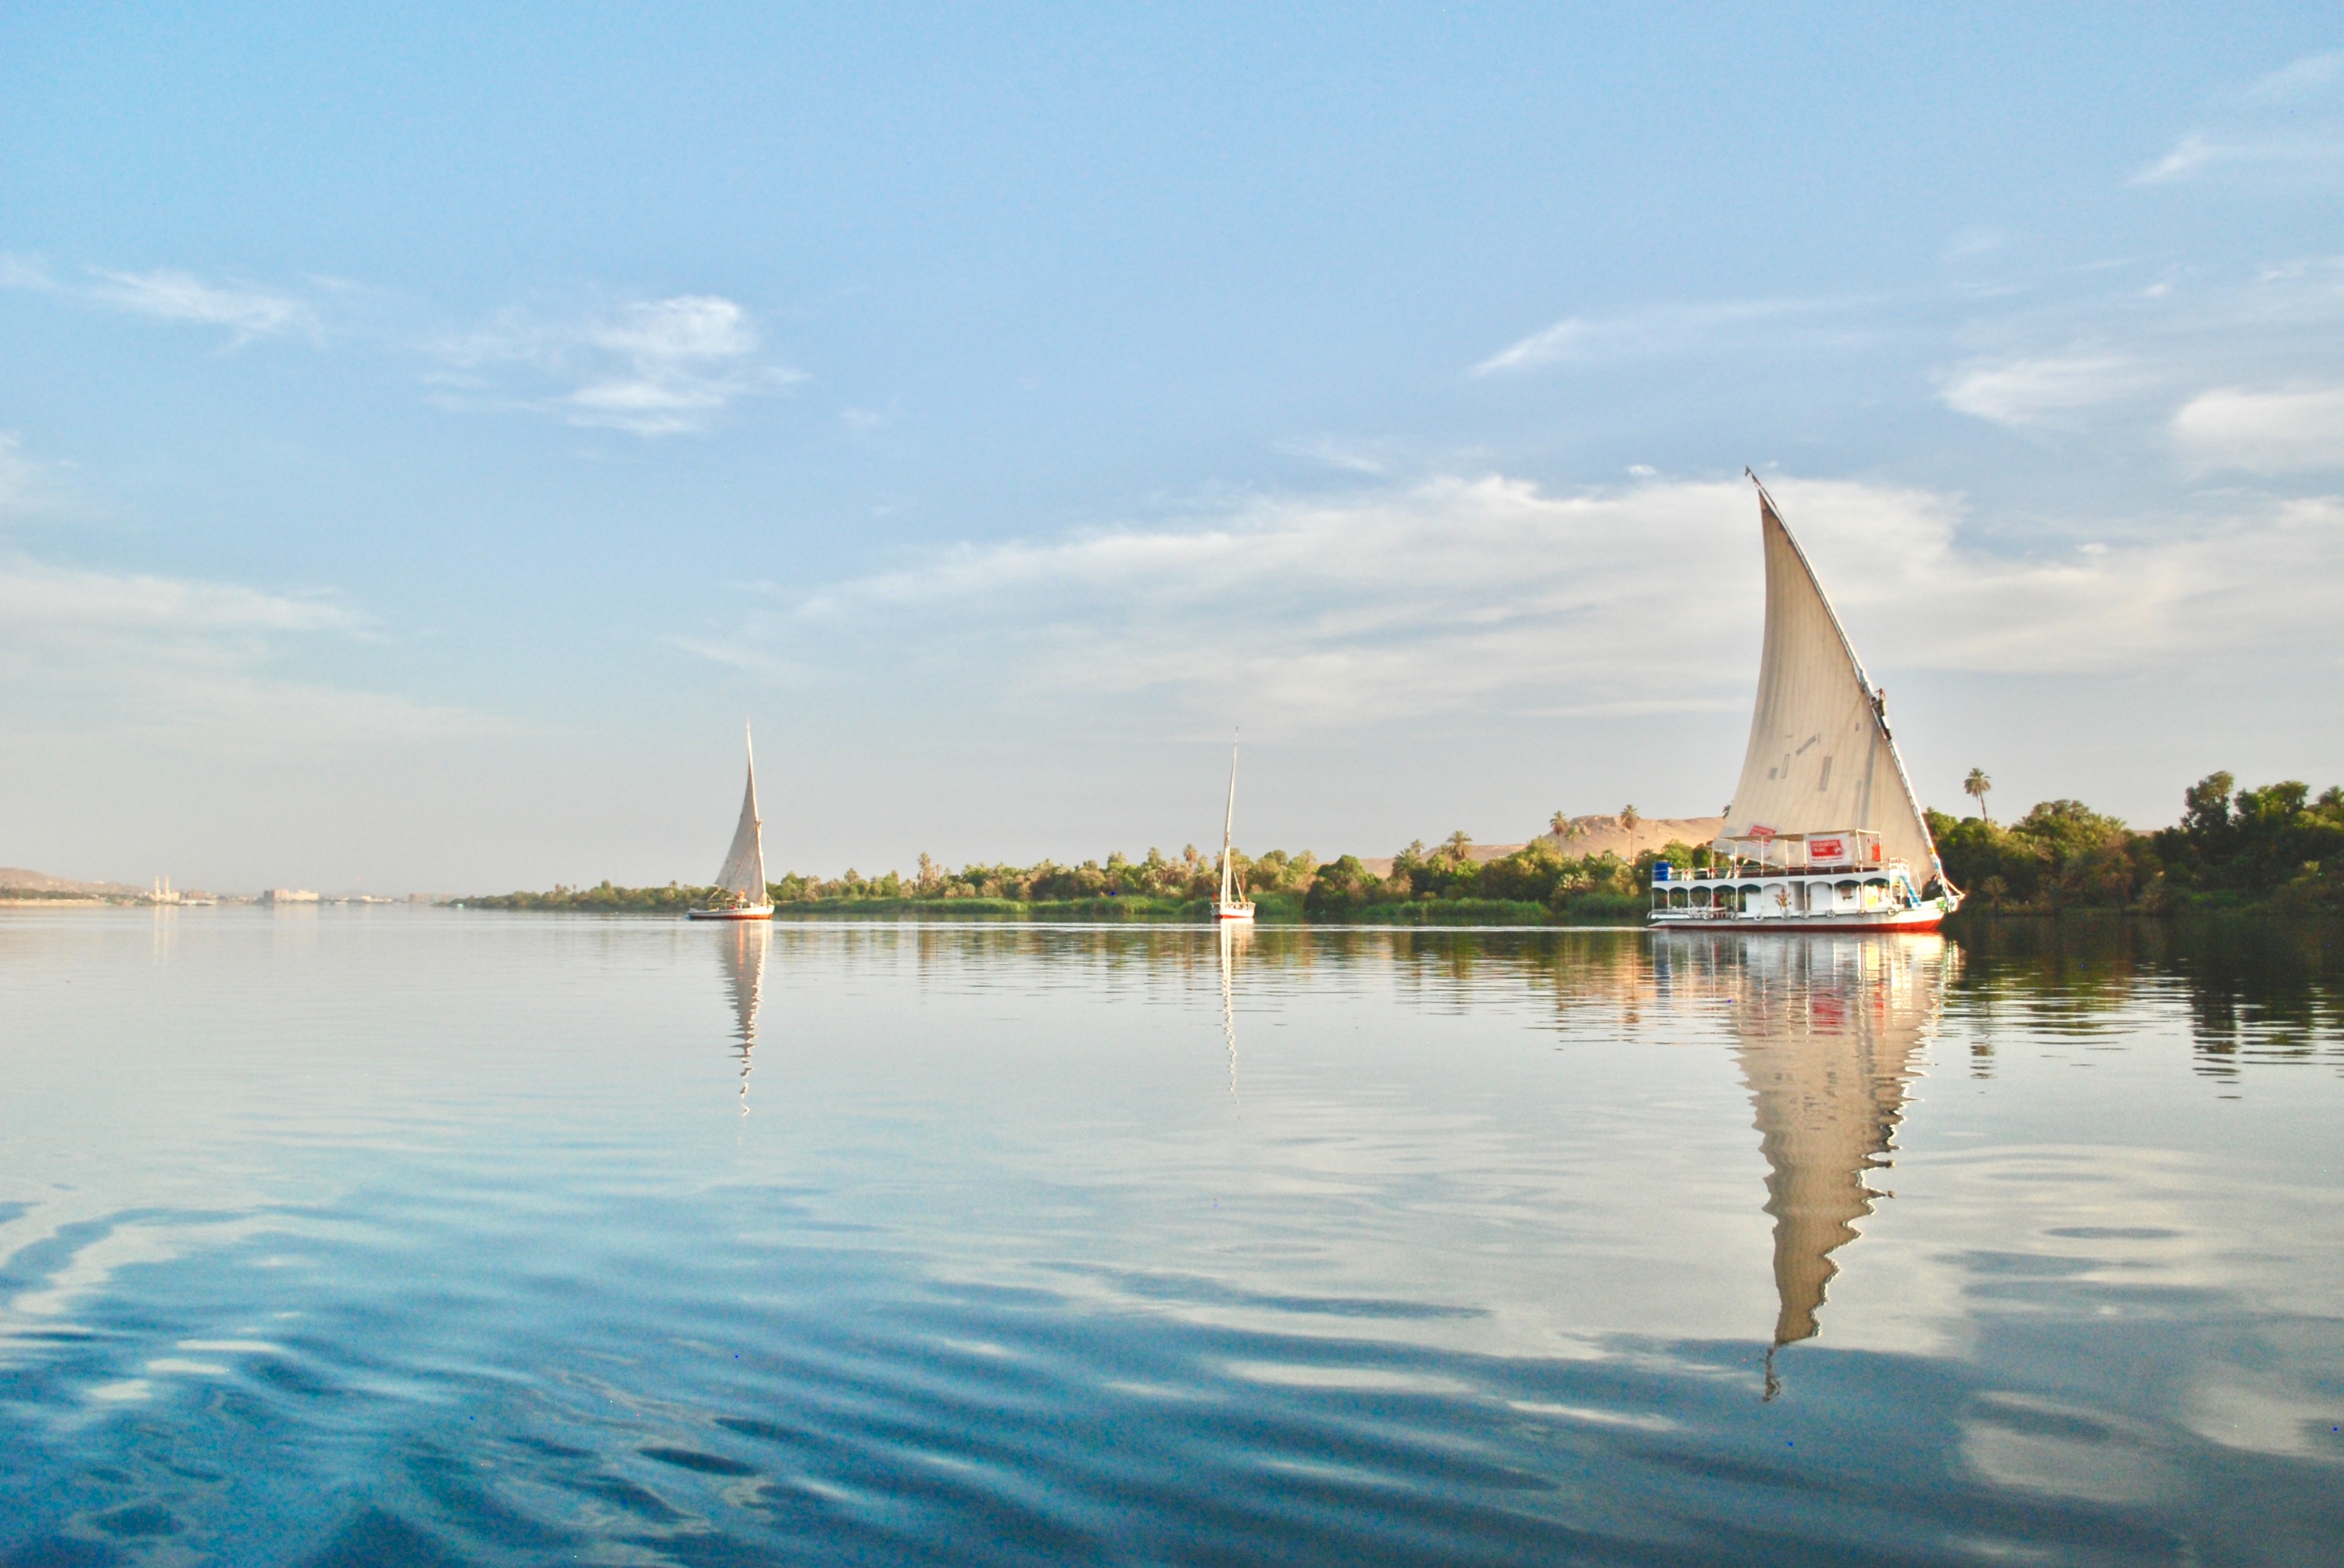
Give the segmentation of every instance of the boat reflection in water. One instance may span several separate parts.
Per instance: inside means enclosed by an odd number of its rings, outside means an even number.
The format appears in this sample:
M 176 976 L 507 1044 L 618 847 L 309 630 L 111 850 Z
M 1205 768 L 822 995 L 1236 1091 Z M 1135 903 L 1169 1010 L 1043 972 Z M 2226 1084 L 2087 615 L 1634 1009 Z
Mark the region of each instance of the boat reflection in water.
M 1828 1284 L 1839 1270 L 1833 1256 L 1859 1235 L 1856 1226 L 1886 1194 L 1871 1186 L 1871 1174 L 1890 1165 L 1895 1134 L 1958 962 L 1958 951 L 1935 936 L 1784 936 L 1662 943 L 1654 954 L 1657 966 L 1708 969 L 1723 991 L 1767 1168 L 1765 1212 L 1774 1219 L 1773 1262 L 1779 1310 L 1767 1359 L 1767 1399 L 1775 1394 L 1774 1351 L 1818 1335 Z
M 1238 1054 L 1234 1023 L 1234 976 L 1238 957 L 1245 952 L 1254 931 L 1250 921 L 1217 921 L 1218 960 L 1224 1032 L 1228 1056 L 1229 1093 L 1234 1099 L 1238 1095 Z
M 740 1062 L 740 1110 L 743 1117 L 749 1112 L 748 1091 L 756 1037 L 756 1025 L 771 927 L 763 922 L 728 922 L 715 933 L 720 951 L 721 963 L 736 1017 L 732 1047 Z

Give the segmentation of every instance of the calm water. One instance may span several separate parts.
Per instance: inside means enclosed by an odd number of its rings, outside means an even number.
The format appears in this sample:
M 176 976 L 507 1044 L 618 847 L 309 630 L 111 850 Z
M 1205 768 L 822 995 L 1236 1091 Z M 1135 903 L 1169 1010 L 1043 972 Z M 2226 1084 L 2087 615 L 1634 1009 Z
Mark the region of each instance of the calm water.
M 1225 948 L 1211 931 L 791 925 L 757 928 L 436 911 L 0 913 L 0 1563 L 2337 1563 L 2344 1550 L 2344 996 L 2316 940 L 2258 931 L 2200 942 L 2128 926 L 1981 939 L 1258 931 Z

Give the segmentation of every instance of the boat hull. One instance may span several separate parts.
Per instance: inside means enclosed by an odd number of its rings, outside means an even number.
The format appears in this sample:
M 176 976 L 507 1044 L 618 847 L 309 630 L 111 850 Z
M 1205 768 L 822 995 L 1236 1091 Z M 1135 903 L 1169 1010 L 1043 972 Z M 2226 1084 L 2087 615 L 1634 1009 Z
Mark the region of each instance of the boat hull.
M 733 909 L 711 909 L 694 908 L 686 911 L 686 919 L 694 920 L 733 921 L 769 920 L 773 917 L 773 907 L 770 905 Z
M 1936 899 L 1922 905 L 1898 910 L 1859 911 L 1842 915 L 1808 915 L 1791 917 L 1765 917 L 1688 911 L 1657 911 L 1647 916 L 1649 927 L 1657 930 L 1683 930 L 1754 932 L 1854 932 L 1884 931 L 1912 933 L 1935 931 L 1957 905 L 1953 900 Z
M 1255 921 L 1255 910 L 1251 905 L 1240 906 L 1216 906 L 1215 913 L 1216 923 L 1220 925 L 1250 924 Z

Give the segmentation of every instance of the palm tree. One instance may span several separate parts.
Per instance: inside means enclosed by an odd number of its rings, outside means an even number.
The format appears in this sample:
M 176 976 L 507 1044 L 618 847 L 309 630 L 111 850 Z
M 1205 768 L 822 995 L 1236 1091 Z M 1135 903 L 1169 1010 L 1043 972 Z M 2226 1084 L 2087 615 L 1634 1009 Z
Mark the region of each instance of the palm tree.
M 1979 803 L 1981 813 L 1986 822 L 1990 824 L 1991 818 L 1985 804 L 1986 798 L 1992 787 L 1991 780 L 1983 770 L 1974 767 L 1969 773 L 1962 786 L 1965 792 Z
M 1628 859 L 1632 864 L 1636 857 L 1636 829 L 1641 818 L 1636 807 L 1632 804 L 1623 807 L 1620 814 L 1620 821 L 1629 835 L 1631 852 Z
M 1473 841 L 1464 830 L 1459 828 L 1440 847 L 1452 862 L 1462 864 L 1468 859 L 1470 846 Z
M 1550 831 L 1559 840 L 1568 836 L 1571 831 L 1571 820 L 1566 811 L 1559 809 L 1551 817 Z

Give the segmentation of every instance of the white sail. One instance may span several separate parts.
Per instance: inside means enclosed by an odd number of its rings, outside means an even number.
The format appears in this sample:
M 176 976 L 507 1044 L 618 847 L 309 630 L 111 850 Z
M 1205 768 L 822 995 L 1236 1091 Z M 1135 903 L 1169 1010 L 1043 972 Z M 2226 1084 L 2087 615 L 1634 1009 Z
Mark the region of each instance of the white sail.
M 1721 841 L 1844 829 L 1876 832 L 1885 858 L 1907 863 L 1917 884 L 1940 874 L 1932 838 L 1892 740 L 1880 695 L 1873 688 L 1812 570 L 1762 488 L 1759 492 L 1766 579 L 1766 614 L 1757 700 L 1745 759 Z
M 753 906 L 767 903 L 767 883 L 762 846 L 762 824 L 759 818 L 752 745 L 748 761 L 747 780 L 739 824 L 725 859 L 714 883 L 717 887 L 736 893 Z
M 1234 799 L 1237 762 L 1237 744 L 1232 743 L 1232 763 L 1225 822 L 1224 844 L 1221 858 L 1221 876 L 1218 904 L 1224 907 L 1235 902 L 1238 890 L 1234 884 L 1234 871 L 1232 852 L 1233 839 Z

